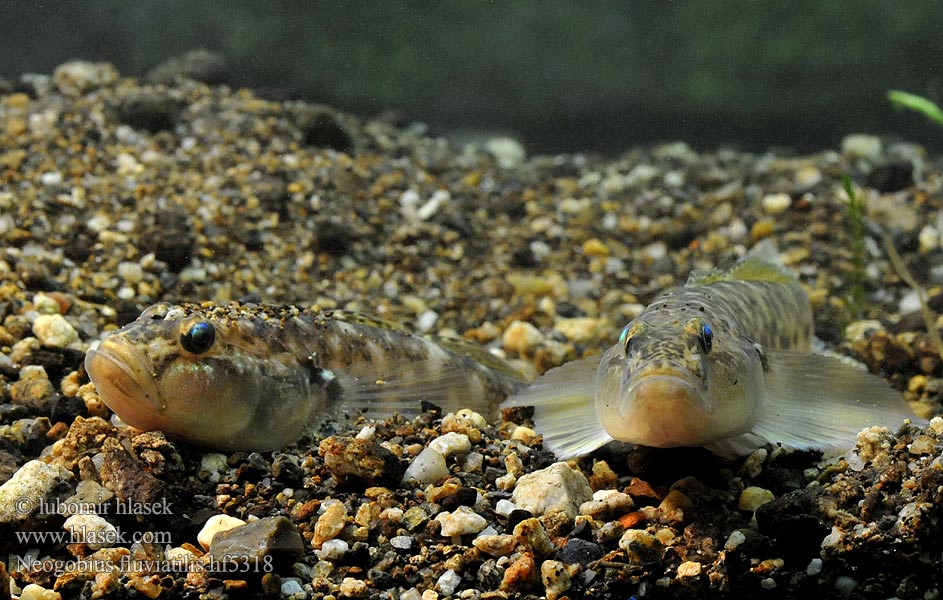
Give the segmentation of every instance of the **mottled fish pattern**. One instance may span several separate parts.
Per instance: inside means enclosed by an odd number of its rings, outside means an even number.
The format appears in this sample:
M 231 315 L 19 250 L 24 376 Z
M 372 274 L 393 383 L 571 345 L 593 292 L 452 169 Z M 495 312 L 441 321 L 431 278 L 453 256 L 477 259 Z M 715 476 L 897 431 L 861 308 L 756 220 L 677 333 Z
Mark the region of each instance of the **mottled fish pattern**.
M 146 309 L 138 319 L 107 337 L 86 356 L 86 369 L 105 403 L 126 423 L 145 430 L 160 429 L 174 437 L 220 449 L 262 450 L 278 448 L 297 440 L 311 423 L 358 414 L 381 417 L 395 413 L 416 414 L 423 399 L 452 410 L 465 407 L 493 414 L 498 402 L 525 384 L 519 373 L 481 348 L 458 340 L 416 335 L 397 325 L 354 312 L 252 304 L 159 304 Z
M 870 425 L 897 426 L 913 416 L 900 395 L 883 380 L 834 358 L 810 353 L 813 325 L 810 302 L 800 283 L 786 271 L 753 256 L 726 272 L 693 273 L 685 286 L 662 294 L 624 328 L 618 342 L 601 355 L 566 364 L 545 374 L 526 389 L 509 398 L 503 406 L 535 406 L 534 423 L 546 446 L 562 458 L 584 454 L 612 440 L 658 447 L 705 446 L 724 456 L 743 455 L 762 445 L 779 443 L 800 449 L 837 450 L 852 447 L 858 431 Z

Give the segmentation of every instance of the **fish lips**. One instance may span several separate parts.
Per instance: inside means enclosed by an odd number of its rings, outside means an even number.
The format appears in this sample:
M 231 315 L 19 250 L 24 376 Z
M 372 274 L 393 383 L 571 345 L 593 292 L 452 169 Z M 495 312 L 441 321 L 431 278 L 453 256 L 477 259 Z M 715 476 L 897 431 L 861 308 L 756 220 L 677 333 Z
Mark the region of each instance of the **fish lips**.
M 632 436 L 640 443 L 653 446 L 697 445 L 701 443 L 706 420 L 714 411 L 702 387 L 685 378 L 669 374 L 648 374 L 630 379 L 624 386 L 622 418 L 635 432 Z
M 104 403 L 124 421 L 130 425 L 144 429 L 150 429 L 159 425 L 161 414 L 167 407 L 149 367 L 149 362 L 143 354 L 131 344 L 126 343 L 119 339 L 107 338 L 97 348 L 88 352 L 85 359 L 85 368 Z

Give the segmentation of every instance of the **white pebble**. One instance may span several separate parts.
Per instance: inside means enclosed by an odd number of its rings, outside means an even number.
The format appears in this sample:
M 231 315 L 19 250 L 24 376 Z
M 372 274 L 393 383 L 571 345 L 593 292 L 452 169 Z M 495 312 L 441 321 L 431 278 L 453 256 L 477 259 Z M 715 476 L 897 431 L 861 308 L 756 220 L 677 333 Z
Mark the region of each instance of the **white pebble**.
M 376 431 L 376 427 L 372 425 L 365 425 L 357 434 L 355 439 L 367 439 L 365 440 L 373 439 Z
M 470 450 L 471 444 L 467 435 L 455 432 L 449 432 L 436 438 L 429 442 L 428 447 L 436 451 L 446 458 L 454 453 L 466 452 Z
M 395 536 L 389 540 L 392 547 L 399 549 L 407 549 L 411 548 L 413 542 L 413 538 L 409 536 L 403 535 Z
M 23 588 L 19 596 L 20 600 L 60 600 L 61 596 L 58 592 L 41 587 L 38 584 L 30 583 Z
M 127 261 L 119 263 L 117 269 L 118 275 L 127 282 L 131 284 L 138 283 L 144 279 L 144 271 L 141 265 L 136 262 Z
M 337 560 L 343 557 L 347 552 L 349 548 L 348 542 L 334 538 L 336 539 L 325 540 L 317 554 L 323 560 Z
M 484 529 L 487 525 L 485 518 L 475 512 L 470 508 L 466 506 L 459 506 L 453 513 L 443 512 L 436 516 L 435 520 L 441 524 L 441 535 L 448 537 L 477 533 Z
M 512 138 L 503 136 L 490 139 L 485 143 L 485 150 L 494 156 L 498 163 L 503 168 L 513 168 L 521 165 L 526 157 L 526 151 L 519 142 Z
M 526 354 L 528 351 L 543 341 L 543 334 L 532 324 L 528 322 L 516 320 L 509 325 L 502 336 L 502 346 L 505 350 L 522 355 Z
M 763 207 L 766 212 L 771 215 L 779 215 L 785 212 L 790 207 L 792 200 L 790 195 L 785 193 L 776 193 L 765 195 L 762 200 Z
M 455 591 L 461 582 L 461 576 L 452 569 L 448 569 L 441 575 L 437 581 L 436 586 L 443 596 L 451 596 Z
M 512 502 L 506 499 L 499 499 L 495 506 L 495 513 L 501 516 L 507 517 L 512 511 L 517 509 L 517 506 Z
M 306 596 L 304 589 L 298 579 L 292 578 L 284 578 L 281 580 L 280 591 L 281 597 L 291 599 L 296 598 L 305 598 Z
M 810 562 L 806 569 L 807 575 L 811 576 L 815 576 L 821 573 L 823 566 L 823 560 L 820 558 L 812 558 Z
M 865 134 L 852 134 L 845 137 L 842 141 L 842 153 L 850 158 L 874 160 L 880 157 L 882 150 L 882 143 L 879 137 Z
M 755 486 L 749 486 L 742 491 L 740 497 L 738 506 L 740 510 L 747 511 L 755 511 L 761 506 L 775 499 L 774 494 L 769 490 Z
M 97 514 L 80 513 L 70 516 L 63 525 L 63 529 L 70 532 L 70 543 L 85 543 L 90 549 L 95 550 L 116 545 L 118 539 L 116 527 Z
M 206 550 L 209 550 L 210 545 L 214 536 L 218 533 L 247 524 L 243 520 L 224 514 L 218 514 L 210 517 L 206 522 L 197 536 L 198 543 Z
M 435 325 L 438 319 L 438 313 L 432 310 L 426 310 L 419 315 L 417 319 L 416 326 L 419 332 L 423 333 L 427 333 L 431 331 Z
M 61 466 L 49 464 L 36 460 L 30 460 L 17 470 L 12 477 L 0 486 L 0 524 L 8 524 L 22 521 L 39 508 L 39 500 L 48 501 L 55 490 L 73 478 L 72 473 Z M 25 504 L 23 498 L 31 501 Z
M 562 510 L 571 520 L 577 515 L 581 504 L 592 499 L 592 491 L 586 478 L 582 473 L 572 468 L 565 462 L 557 462 L 544 469 L 527 474 L 519 478 L 511 499 L 518 507 L 529 511 L 536 516 Z
M 40 341 L 43 345 L 58 348 L 64 348 L 79 340 L 78 334 L 74 327 L 60 314 L 44 314 L 37 317 L 33 323 L 32 328 L 33 333 Z
M 733 551 L 746 541 L 746 537 L 740 530 L 734 530 L 729 536 L 725 544 L 724 549 L 726 551 Z
M 437 483 L 445 478 L 450 474 L 444 456 L 439 452 L 430 447 L 426 447 L 415 457 L 407 468 L 403 476 L 404 481 L 409 481 L 414 480 L 424 484 Z

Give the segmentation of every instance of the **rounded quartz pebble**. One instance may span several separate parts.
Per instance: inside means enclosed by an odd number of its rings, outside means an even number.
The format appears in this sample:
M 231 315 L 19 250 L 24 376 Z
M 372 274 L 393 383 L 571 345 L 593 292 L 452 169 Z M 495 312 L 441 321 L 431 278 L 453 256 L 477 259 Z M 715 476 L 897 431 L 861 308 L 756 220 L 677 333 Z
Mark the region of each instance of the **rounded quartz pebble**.
M 506 534 L 494 534 L 492 535 L 480 535 L 472 540 L 472 544 L 479 550 L 495 557 L 505 556 L 511 554 L 518 543 L 516 535 Z
M 224 514 L 218 514 L 210 517 L 205 523 L 203 527 L 197 536 L 198 543 L 206 550 L 209 550 L 213 537 L 218 533 L 232 529 L 247 524 L 241 519 Z
M 555 600 L 563 596 L 569 591 L 572 586 L 572 580 L 579 572 L 579 566 L 566 564 L 556 560 L 545 560 L 541 565 L 541 579 L 545 589 L 547 600 Z
M 44 314 L 38 316 L 33 323 L 32 328 L 33 333 L 40 341 L 45 346 L 60 348 L 64 348 L 79 340 L 78 334 L 74 327 L 60 314 Z
M 77 543 L 85 543 L 91 550 L 98 550 L 102 548 L 114 546 L 117 542 L 117 528 L 102 517 L 93 513 L 80 513 L 71 516 L 64 522 L 63 528 L 70 533 L 70 541 Z
M 32 460 L 27 462 L 16 471 L 10 479 L 0 485 L 0 524 L 10 524 L 24 521 L 41 507 L 43 502 L 49 502 L 54 493 L 72 480 L 73 474 L 63 467 L 36 460 Z
M 450 432 L 438 437 L 429 442 L 428 448 L 436 451 L 444 457 L 447 457 L 454 453 L 468 452 L 471 448 L 471 444 L 468 436 L 462 433 Z
M 635 506 L 631 496 L 617 490 L 599 490 L 593 493 L 592 500 L 585 502 L 580 505 L 580 514 L 591 516 L 596 519 L 604 519 L 624 514 L 630 511 Z
M 519 478 L 512 495 L 512 500 L 518 508 L 530 511 L 533 515 L 538 516 L 557 511 L 565 513 L 570 520 L 577 515 L 581 504 L 592 499 L 592 491 L 586 478 L 582 473 L 572 468 L 565 462 L 557 462 L 544 469 L 527 474 Z
M 456 590 L 461 582 L 461 576 L 452 569 L 447 569 L 439 578 L 436 583 L 436 586 L 443 596 L 451 596 Z
M 319 553 L 319 557 L 323 560 L 337 560 L 343 557 L 347 552 L 349 548 L 349 544 L 346 541 L 338 539 L 329 539 L 322 544 Z
M 353 598 L 358 598 L 366 596 L 368 589 L 366 582 L 352 577 L 345 577 L 341 582 L 339 588 L 339 593 L 342 597 Z
M 448 537 L 458 536 L 477 533 L 483 530 L 487 525 L 486 519 L 467 506 L 460 506 L 453 512 L 442 512 L 434 518 L 440 523 L 442 535 Z
M 775 499 L 774 494 L 767 489 L 755 486 L 749 486 L 742 491 L 739 499 L 738 508 L 744 511 L 754 511 L 764 504 L 768 503 Z
M 522 356 L 533 350 L 533 348 L 543 341 L 543 336 L 539 330 L 529 322 L 521 321 L 513 321 L 507 328 L 502 337 L 502 345 L 504 349 Z
M 413 538 L 409 536 L 404 535 L 395 536 L 389 539 L 390 545 L 395 548 L 405 550 L 411 548 L 413 542 Z
M 32 407 L 38 409 L 47 408 L 56 396 L 55 386 L 49 380 L 44 367 L 39 365 L 26 365 L 20 371 L 18 380 L 10 385 L 9 391 L 12 404 Z
M 416 481 L 423 484 L 432 484 L 437 483 L 448 477 L 449 471 L 444 457 L 441 453 L 430 447 L 426 447 L 415 457 L 405 471 L 403 479 L 406 481 Z

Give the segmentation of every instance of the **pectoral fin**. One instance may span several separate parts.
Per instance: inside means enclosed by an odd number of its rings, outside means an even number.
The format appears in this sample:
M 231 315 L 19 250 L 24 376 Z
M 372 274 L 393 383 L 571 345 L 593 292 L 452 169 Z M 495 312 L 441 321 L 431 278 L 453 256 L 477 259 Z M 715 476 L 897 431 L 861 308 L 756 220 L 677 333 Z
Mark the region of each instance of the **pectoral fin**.
M 923 422 L 912 414 L 900 394 L 884 380 L 833 357 L 763 348 L 762 352 L 766 359 L 766 398 L 756 424 L 749 433 L 717 443 L 708 447 L 721 454 L 742 455 L 764 443 L 777 443 L 803 450 L 841 451 L 853 448 L 858 432 L 870 426 L 886 426 L 895 431 L 905 420 Z
M 613 440 L 603 428 L 597 417 L 595 403 L 595 380 L 600 357 L 596 356 L 571 362 L 551 370 L 540 377 L 531 385 L 502 403 L 501 408 L 524 406 L 534 406 L 535 429 L 543 436 L 544 447 L 552 451 L 561 459 L 565 459 L 586 454 Z

